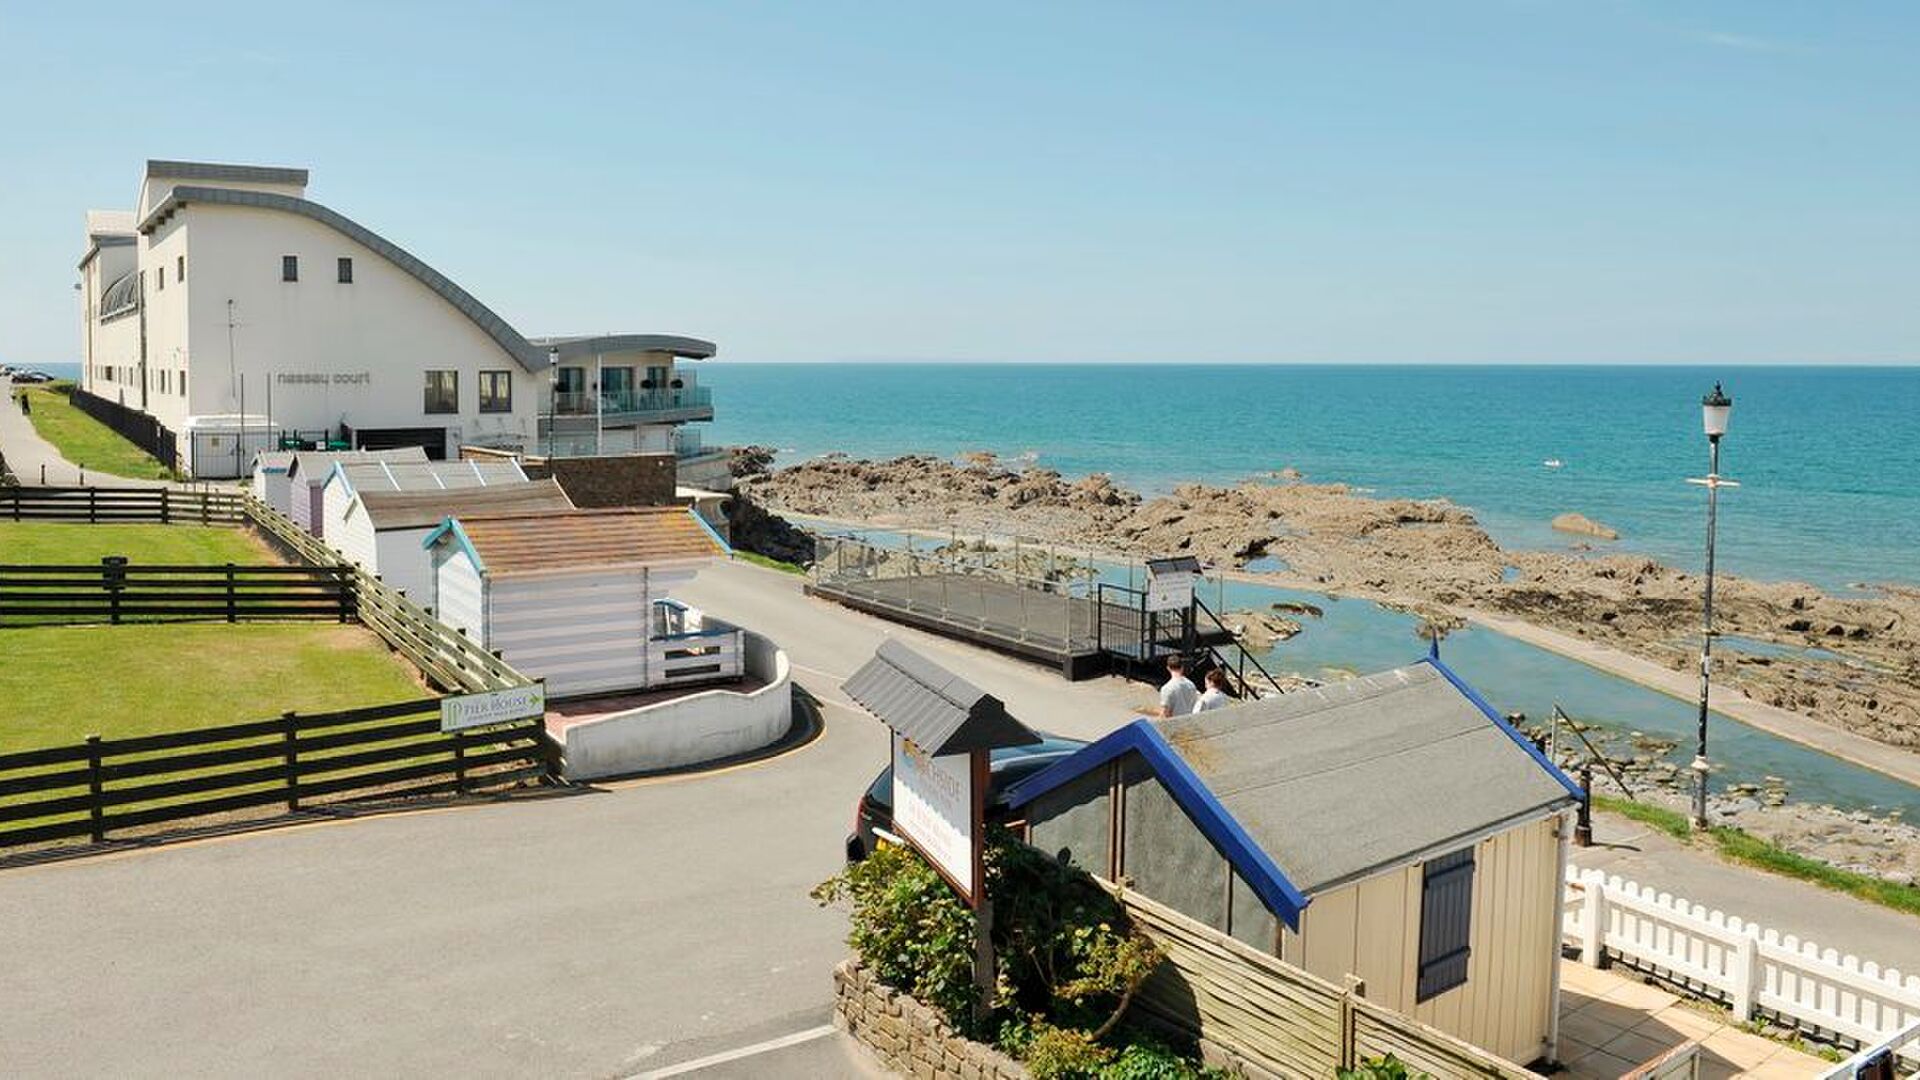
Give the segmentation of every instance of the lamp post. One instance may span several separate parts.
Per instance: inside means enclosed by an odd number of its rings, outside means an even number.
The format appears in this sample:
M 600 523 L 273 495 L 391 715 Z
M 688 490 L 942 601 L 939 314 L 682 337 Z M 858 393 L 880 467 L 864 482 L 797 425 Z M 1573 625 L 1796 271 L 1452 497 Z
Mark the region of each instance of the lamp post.
M 1707 755 L 1709 700 L 1713 635 L 1713 612 L 1717 495 L 1720 487 L 1737 487 L 1738 483 L 1719 476 L 1720 441 L 1727 429 L 1732 403 L 1717 381 L 1713 391 L 1702 399 L 1703 427 L 1710 446 L 1710 471 L 1706 478 L 1689 478 L 1688 482 L 1705 486 L 1708 491 L 1704 607 L 1704 631 L 1701 655 L 1697 753 L 1691 767 L 1695 774 L 1692 826 L 1698 831 L 1707 828 L 1707 790 L 1709 767 Z
M 555 428 L 557 408 L 559 348 L 553 345 L 548 351 L 550 378 L 548 420 L 548 439 L 547 456 L 549 460 L 554 456 L 555 446 Z

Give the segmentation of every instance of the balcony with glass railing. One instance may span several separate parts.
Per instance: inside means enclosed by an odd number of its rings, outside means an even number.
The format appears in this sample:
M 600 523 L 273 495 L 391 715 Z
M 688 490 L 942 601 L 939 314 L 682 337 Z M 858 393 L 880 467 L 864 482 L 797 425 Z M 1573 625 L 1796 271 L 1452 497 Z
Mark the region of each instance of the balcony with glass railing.
M 689 386 L 683 388 L 619 391 L 561 391 L 554 394 L 553 412 L 561 417 L 598 415 L 608 422 L 712 419 L 712 392 L 705 387 Z

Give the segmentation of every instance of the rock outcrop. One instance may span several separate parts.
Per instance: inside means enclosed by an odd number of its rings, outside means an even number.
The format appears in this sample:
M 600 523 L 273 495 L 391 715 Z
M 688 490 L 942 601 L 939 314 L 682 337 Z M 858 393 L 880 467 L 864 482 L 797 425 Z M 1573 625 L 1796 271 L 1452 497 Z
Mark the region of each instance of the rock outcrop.
M 1558 531 L 1606 540 L 1618 540 L 1620 535 L 1616 529 L 1593 520 L 1577 512 L 1561 513 L 1552 519 L 1551 526 Z

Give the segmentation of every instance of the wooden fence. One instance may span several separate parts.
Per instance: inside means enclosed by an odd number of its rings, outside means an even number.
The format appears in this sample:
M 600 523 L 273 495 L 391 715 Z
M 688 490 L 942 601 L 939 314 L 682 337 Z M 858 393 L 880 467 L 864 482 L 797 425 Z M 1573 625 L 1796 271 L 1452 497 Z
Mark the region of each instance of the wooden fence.
M 178 444 L 174 433 L 149 414 L 75 387 L 69 392 L 69 399 L 76 408 L 97 420 L 156 458 L 170 470 L 178 468 Z
M 195 524 L 216 525 L 243 524 L 246 520 L 243 497 L 239 492 L 172 488 L 30 487 L 0 487 L 0 521 L 28 521 L 100 524 Z
M 1695 995 L 1727 1005 L 1736 1023 L 1764 1018 L 1817 1035 L 1870 1046 L 1920 1021 L 1920 975 L 1907 974 L 1788 935 L 1603 872 L 1569 867 L 1562 922 L 1563 940 L 1579 950 L 1584 961 L 1594 966 L 1617 964 L 1652 974 Z M 1911 1047 L 1908 1069 L 1920 1064 L 1920 1047 Z
M 1343 989 L 1138 894 L 1110 886 L 1135 924 L 1162 947 L 1168 959 L 1143 987 L 1133 1006 L 1149 1021 L 1283 1076 L 1326 1076 L 1367 1059 L 1393 1054 L 1410 1069 L 1444 1077 L 1534 1078 L 1537 1074 L 1398 1012 L 1365 999 L 1363 986 Z
M 266 503 L 248 493 L 240 499 L 241 513 L 260 533 L 290 554 L 315 566 L 337 567 L 352 575 L 357 618 L 403 655 L 434 683 L 449 691 L 475 692 L 530 685 L 535 681 L 515 670 L 501 658 L 445 624 L 362 567 L 341 565 L 338 553 Z
M 351 570 L 343 567 L 263 565 L 183 566 L 133 564 L 123 557 L 109 557 L 94 565 L 0 565 L 0 619 L 11 623 L 161 621 L 181 620 L 324 619 L 347 623 L 356 617 L 355 584 Z
M 79 744 L 0 754 L 0 849 L 82 838 L 99 843 L 127 830 L 272 806 L 294 812 L 318 803 L 492 788 L 547 773 L 542 720 L 532 719 L 480 730 L 441 733 L 438 699 L 428 699 L 304 717 L 290 712 L 272 720 L 117 739 L 90 738 Z

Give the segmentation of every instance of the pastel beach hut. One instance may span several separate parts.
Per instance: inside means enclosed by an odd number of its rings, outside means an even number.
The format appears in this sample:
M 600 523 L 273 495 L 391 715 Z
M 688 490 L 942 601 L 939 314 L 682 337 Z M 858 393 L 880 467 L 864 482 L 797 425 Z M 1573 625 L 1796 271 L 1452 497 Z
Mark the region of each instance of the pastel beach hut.
M 327 540 L 345 561 L 360 565 L 422 606 L 431 606 L 433 594 L 432 555 L 423 546 L 425 538 L 448 517 L 572 511 L 574 506 L 556 480 L 549 479 L 512 481 L 480 487 L 399 491 L 378 490 L 362 492 L 351 501 L 337 526 L 329 526 Z

